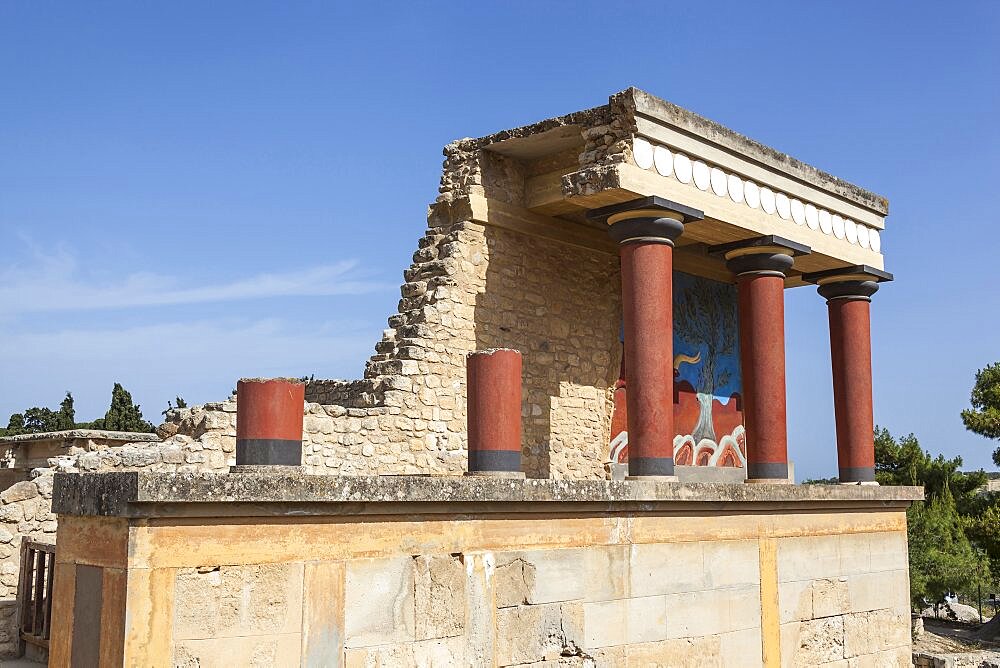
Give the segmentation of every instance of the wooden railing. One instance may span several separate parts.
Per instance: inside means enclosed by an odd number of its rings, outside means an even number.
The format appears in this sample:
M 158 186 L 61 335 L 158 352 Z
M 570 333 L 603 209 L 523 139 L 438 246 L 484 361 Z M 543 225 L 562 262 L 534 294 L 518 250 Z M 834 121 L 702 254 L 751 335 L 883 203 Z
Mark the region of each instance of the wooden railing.
M 51 623 L 53 577 L 55 562 L 55 545 L 23 538 L 21 546 L 21 561 L 18 591 L 19 643 L 23 654 L 24 643 L 29 643 L 48 649 Z

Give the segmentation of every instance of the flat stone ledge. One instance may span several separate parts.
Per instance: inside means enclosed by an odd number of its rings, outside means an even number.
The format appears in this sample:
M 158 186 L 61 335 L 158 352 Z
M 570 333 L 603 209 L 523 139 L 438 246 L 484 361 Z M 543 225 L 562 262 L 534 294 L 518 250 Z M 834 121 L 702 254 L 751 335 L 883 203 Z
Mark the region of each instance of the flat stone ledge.
M 161 438 L 154 433 L 113 431 L 84 429 L 76 429 L 51 432 L 45 432 L 22 434 L 0 437 L 0 444 L 17 444 L 29 442 L 84 439 L 123 442 L 160 442 Z
M 683 506 L 716 507 L 751 504 L 760 506 L 791 505 L 805 509 L 812 507 L 904 507 L 923 498 L 923 487 L 897 487 L 825 485 L 762 485 L 652 482 L 640 481 L 564 481 L 533 479 L 507 479 L 454 476 L 330 476 L 289 473 L 159 473 L 141 471 L 102 473 L 58 473 L 54 480 L 53 512 L 61 514 L 135 517 L 218 514 L 225 504 L 225 514 L 254 515 L 298 515 L 439 512 L 572 512 L 582 510 L 614 511 L 671 509 Z

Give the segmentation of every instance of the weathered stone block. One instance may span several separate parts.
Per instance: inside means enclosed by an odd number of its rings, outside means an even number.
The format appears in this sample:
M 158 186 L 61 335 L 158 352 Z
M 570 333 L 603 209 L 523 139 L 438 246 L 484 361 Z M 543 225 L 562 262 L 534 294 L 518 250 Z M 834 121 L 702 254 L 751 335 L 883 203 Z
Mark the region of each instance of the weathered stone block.
M 885 608 L 889 608 L 905 612 L 909 612 L 909 583 L 907 570 L 883 571 L 882 572 L 853 575 L 848 578 L 848 589 L 851 612 L 861 612 Z
M 814 618 L 812 604 L 813 600 L 812 581 L 781 582 L 778 589 L 779 611 L 779 620 L 782 624 L 793 621 L 804 621 Z
M 523 558 L 520 553 L 504 553 L 497 556 L 496 568 L 493 577 L 496 607 L 501 608 L 527 604 L 531 592 L 534 588 L 535 576 L 535 566 Z
M 848 658 L 879 653 L 883 650 L 887 650 L 910 645 L 910 615 L 891 610 L 877 610 L 875 611 L 847 614 L 843 617 L 844 639 L 844 655 Z
M 709 588 L 745 585 L 758 585 L 760 578 L 758 540 L 724 540 L 704 543 L 703 548 L 704 567 L 707 575 L 707 584 Z
M 754 627 L 725 633 L 720 636 L 720 658 L 722 666 L 753 666 L 762 665 L 762 640 L 760 627 Z
M 443 668 L 466 665 L 464 650 L 464 640 L 460 637 L 426 640 L 408 643 L 349 649 L 345 652 L 344 668 L 385 668 L 399 666 L 418 666 L 432 668 Z
M 460 635 L 464 632 L 466 595 L 465 593 L 466 573 L 465 567 L 459 559 L 450 555 L 442 556 L 420 556 L 415 559 L 415 630 L 417 639 L 422 640 Z
M 302 594 L 302 564 L 263 564 L 258 565 L 179 569 L 175 580 L 174 637 L 178 640 L 293 633 L 301 632 Z
M 630 561 L 630 548 L 626 545 L 612 545 L 608 546 L 595 546 L 584 551 L 585 570 L 580 576 L 583 580 L 584 596 L 587 601 L 599 601 L 625 598 L 628 593 Z
M 703 545 L 700 541 L 668 544 L 635 544 L 631 546 L 631 553 L 629 574 L 630 582 L 630 595 L 635 597 L 696 591 L 706 588 L 705 565 L 703 555 Z
M 840 616 L 783 624 L 780 627 L 782 662 L 792 666 L 808 666 L 838 661 L 844 659 L 844 620 Z
M 666 596 L 661 596 L 647 597 L 626 599 L 627 609 L 627 626 L 626 641 L 631 644 L 654 642 L 667 639 L 666 624 Z
M 681 638 L 629 646 L 627 650 L 628 666 L 635 666 L 645 668 L 649 666 L 668 666 L 672 668 L 703 668 L 707 666 L 723 666 L 721 652 L 721 635 L 694 638 Z
M 851 609 L 848 591 L 848 580 L 844 577 L 835 579 L 829 578 L 814 580 L 811 587 L 812 593 L 812 614 L 814 618 L 826 617 L 848 613 Z
M 22 481 L 14 484 L 9 487 L 0 494 L 0 500 L 5 504 L 13 503 L 33 498 L 38 496 L 38 490 L 34 482 L 28 481 Z
M 596 602 L 588 602 L 583 604 L 584 623 L 584 647 L 588 649 L 620 645 L 628 643 L 628 600 L 619 600 Z M 663 602 L 662 597 L 651 597 L 658 599 L 662 606 Z
M 501 666 L 528 663 L 558 656 L 565 653 L 575 654 L 584 646 L 583 615 L 582 603 L 553 603 L 551 604 L 519 606 L 499 609 L 496 613 L 496 663 Z
M 782 538 L 778 540 L 777 564 L 779 582 L 810 580 L 841 576 L 840 553 L 840 536 L 835 535 L 815 536 Z
M 173 665 L 184 668 L 223 668 L 235 666 L 245 666 L 249 668 L 297 668 L 300 664 L 300 639 L 298 634 L 218 638 L 210 639 L 187 639 L 175 641 Z
M 411 641 L 415 639 L 414 561 L 410 556 L 387 559 L 363 560 L 350 561 L 347 565 L 345 593 L 345 647 L 360 647 Z

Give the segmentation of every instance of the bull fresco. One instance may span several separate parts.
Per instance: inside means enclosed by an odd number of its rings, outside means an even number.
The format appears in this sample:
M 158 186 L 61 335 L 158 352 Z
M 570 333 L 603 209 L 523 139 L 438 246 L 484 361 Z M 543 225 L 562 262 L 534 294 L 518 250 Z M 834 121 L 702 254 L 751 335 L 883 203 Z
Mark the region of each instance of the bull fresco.
M 746 446 L 740 393 L 741 383 L 739 360 L 736 286 L 679 272 L 674 272 L 673 281 L 674 419 L 675 423 L 674 454 L 675 465 L 746 467 Z M 609 461 L 619 465 L 627 463 L 627 444 L 626 387 L 623 360 L 620 378 L 615 388 Z

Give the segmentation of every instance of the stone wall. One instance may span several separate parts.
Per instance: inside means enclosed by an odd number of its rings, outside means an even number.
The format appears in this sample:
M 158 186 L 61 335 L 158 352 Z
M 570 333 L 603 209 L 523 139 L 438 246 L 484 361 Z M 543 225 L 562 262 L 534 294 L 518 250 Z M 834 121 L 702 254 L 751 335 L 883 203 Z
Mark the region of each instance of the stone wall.
M 73 607 L 105 603 L 106 621 L 100 628 L 55 628 L 54 659 L 69 656 L 77 643 L 122 653 L 125 665 L 572 666 L 908 665 L 911 646 L 906 573 L 905 505 L 920 494 L 919 488 L 812 486 L 724 486 L 414 477 L 305 479 L 286 475 L 144 475 L 67 477 L 57 483 L 61 558 L 56 601 L 69 621 Z M 86 574 L 89 592 L 72 582 Z

